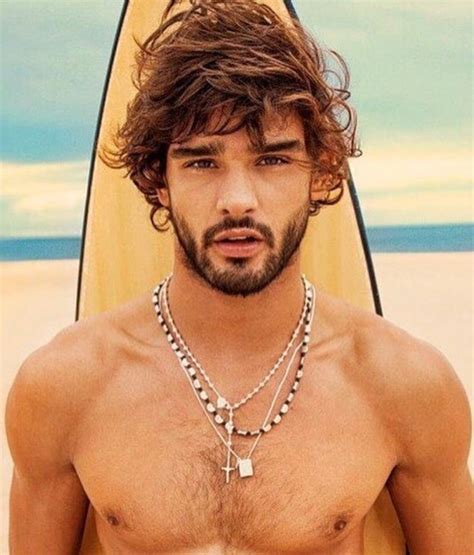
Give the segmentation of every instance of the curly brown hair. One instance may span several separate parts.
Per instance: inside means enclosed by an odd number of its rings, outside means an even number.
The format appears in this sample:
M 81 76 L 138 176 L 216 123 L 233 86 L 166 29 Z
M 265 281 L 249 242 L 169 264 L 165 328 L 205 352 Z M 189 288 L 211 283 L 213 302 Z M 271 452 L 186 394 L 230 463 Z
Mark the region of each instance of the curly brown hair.
M 191 0 L 190 8 L 179 11 L 180 0 L 170 0 L 160 25 L 142 44 L 138 43 L 134 84 L 139 92 L 128 106 L 126 122 L 117 130 L 113 146 L 103 147 L 100 152 L 101 159 L 110 167 L 123 168 L 151 206 L 150 219 L 154 228 L 161 232 L 168 228 L 169 214 L 166 208 L 161 222 L 155 222 L 155 216 L 162 207 L 157 195 L 157 188 L 167 187 L 165 178 L 167 153 L 170 143 L 184 141 L 196 134 L 228 134 L 245 127 L 252 144 L 263 145 L 262 117 L 267 113 L 296 113 L 303 123 L 306 148 L 310 159 L 311 171 L 317 174 L 318 186 L 326 192 L 324 199 L 310 202 L 310 214 L 318 214 L 321 205 L 335 204 L 341 199 L 348 174 L 347 158 L 362 154 L 355 143 L 356 113 L 345 101 L 350 97 L 348 68 L 342 57 L 333 50 L 323 50 L 298 21 L 285 22 L 267 5 L 247 0 Z M 337 82 L 331 87 L 331 78 Z

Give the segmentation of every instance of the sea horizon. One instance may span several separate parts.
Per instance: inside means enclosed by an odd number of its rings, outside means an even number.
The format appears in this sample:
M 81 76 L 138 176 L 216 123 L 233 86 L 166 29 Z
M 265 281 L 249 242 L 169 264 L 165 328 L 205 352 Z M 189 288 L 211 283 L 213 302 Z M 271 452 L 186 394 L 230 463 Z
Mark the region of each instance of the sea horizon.
M 474 223 L 465 223 L 461 224 L 445 224 L 386 226 L 366 226 L 366 231 L 371 253 L 422 252 L 465 252 L 474 251 Z M 62 236 L 6 237 L 0 238 L 0 261 L 79 259 L 81 250 L 82 236 Z

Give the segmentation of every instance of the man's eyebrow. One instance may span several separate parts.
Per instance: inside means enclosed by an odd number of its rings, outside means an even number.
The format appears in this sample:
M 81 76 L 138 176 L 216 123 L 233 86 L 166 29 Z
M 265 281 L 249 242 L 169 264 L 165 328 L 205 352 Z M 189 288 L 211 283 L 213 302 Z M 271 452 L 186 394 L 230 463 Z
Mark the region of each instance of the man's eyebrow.
M 170 150 L 170 156 L 173 158 L 184 158 L 204 156 L 215 156 L 223 152 L 223 148 L 222 143 L 218 142 L 211 142 L 211 143 L 199 145 L 194 147 L 175 147 Z
M 265 143 L 260 147 L 255 147 L 251 150 L 259 154 L 264 154 L 290 150 L 293 151 L 303 151 L 303 143 L 299 140 L 284 140 L 270 143 Z
M 205 156 L 215 156 L 224 152 L 224 147 L 222 143 L 218 141 L 191 147 L 184 146 L 180 147 L 172 147 L 170 151 L 170 157 L 179 159 L 180 158 L 185 158 Z M 264 143 L 261 147 L 251 147 L 251 151 L 258 154 L 265 154 L 283 151 L 303 151 L 303 145 L 301 141 L 296 139 L 291 140 L 285 140 L 268 143 Z

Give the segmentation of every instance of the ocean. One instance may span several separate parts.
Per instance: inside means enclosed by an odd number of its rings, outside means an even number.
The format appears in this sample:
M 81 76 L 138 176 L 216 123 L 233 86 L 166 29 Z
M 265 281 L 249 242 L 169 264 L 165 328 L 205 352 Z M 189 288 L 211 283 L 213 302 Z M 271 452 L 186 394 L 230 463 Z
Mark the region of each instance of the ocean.
M 367 233 L 371 252 L 451 252 L 474 251 L 474 224 L 454 224 L 450 225 L 402 226 L 389 226 L 367 227 Z M 0 238 L 0 261 L 55 259 L 76 259 L 80 258 L 81 238 L 76 236 L 67 237 L 32 237 Z

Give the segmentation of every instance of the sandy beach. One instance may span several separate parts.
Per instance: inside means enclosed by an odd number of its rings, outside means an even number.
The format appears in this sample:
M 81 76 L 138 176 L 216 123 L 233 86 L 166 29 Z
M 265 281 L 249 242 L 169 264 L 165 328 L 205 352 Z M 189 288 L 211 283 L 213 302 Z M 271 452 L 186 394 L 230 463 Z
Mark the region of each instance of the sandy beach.
M 385 317 L 414 335 L 435 345 L 450 360 L 472 401 L 472 386 L 471 377 L 473 365 L 472 334 L 473 289 L 472 285 L 474 253 L 398 253 L 373 255 Z M 0 553 L 7 553 L 7 534 L 8 492 L 11 473 L 11 462 L 4 437 L 3 415 L 6 396 L 18 367 L 29 353 L 52 338 L 55 333 L 74 321 L 74 317 L 78 264 L 77 260 L 46 261 L 0 262 L 1 290 L 1 352 L 2 374 L 1 392 L 2 432 L 1 438 L 2 462 Z M 471 472 L 473 467 L 471 454 Z

